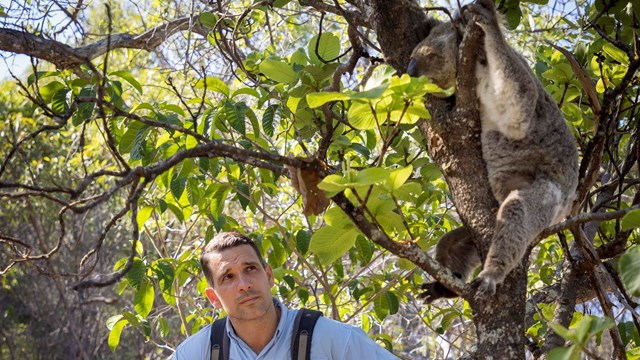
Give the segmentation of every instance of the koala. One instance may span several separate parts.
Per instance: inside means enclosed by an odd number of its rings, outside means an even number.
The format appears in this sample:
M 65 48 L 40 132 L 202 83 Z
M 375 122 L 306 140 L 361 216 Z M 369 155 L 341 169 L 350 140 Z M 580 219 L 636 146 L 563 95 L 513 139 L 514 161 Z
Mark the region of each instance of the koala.
M 573 137 L 555 101 L 545 90 L 525 61 L 505 40 L 493 0 L 478 0 L 462 8 L 462 20 L 475 22 L 483 31 L 482 49 L 475 66 L 477 83 L 476 88 L 481 125 L 482 154 L 486 164 L 491 191 L 500 204 L 497 214 L 496 227 L 484 264 L 468 230 L 464 227 L 453 231 L 441 238 L 436 248 L 436 259 L 464 281 L 478 266 L 484 265 L 475 282 L 478 291 L 485 296 L 494 295 L 497 286 L 521 261 L 528 247 L 543 229 L 560 221 L 569 213 L 578 183 L 579 158 Z M 455 21 L 434 23 L 427 36 L 413 51 L 408 68 L 410 76 L 425 76 L 442 88 L 456 86 L 458 47 L 460 36 Z M 454 293 L 438 282 L 423 285 L 425 301 L 430 302 L 440 297 L 456 297 Z

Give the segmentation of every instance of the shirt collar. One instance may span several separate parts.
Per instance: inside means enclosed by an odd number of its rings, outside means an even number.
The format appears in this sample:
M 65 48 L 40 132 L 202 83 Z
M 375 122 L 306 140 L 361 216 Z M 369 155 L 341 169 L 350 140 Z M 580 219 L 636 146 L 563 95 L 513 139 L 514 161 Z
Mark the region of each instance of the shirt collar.
M 274 297 L 272 299 L 275 306 L 281 310 L 281 313 L 279 321 L 274 337 L 275 339 L 279 339 L 285 330 L 286 325 L 290 310 L 280 302 L 280 300 Z M 228 317 L 227 316 L 226 325 L 226 330 L 230 338 L 231 338 L 237 341 L 243 341 L 235 332 Z

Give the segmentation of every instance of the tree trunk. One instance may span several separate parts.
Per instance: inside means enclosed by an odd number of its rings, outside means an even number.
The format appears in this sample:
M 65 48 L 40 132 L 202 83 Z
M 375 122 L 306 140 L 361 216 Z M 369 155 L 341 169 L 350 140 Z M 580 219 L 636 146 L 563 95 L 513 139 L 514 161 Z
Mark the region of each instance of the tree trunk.
M 498 204 L 490 189 L 480 143 L 480 125 L 475 87 L 475 63 L 482 32 L 476 27 L 469 28 L 460 47 L 456 102 L 452 109 L 448 101 L 428 97 L 426 104 L 433 118 L 418 125 L 426 139 L 432 158 L 440 167 L 450 188 L 454 204 L 464 224 L 470 228 L 481 254 L 485 257 L 493 235 Z M 488 298 L 477 298 L 474 291 L 467 285 L 468 300 L 473 310 L 477 334 L 477 348 L 470 358 L 481 359 L 525 359 L 524 321 L 526 293 L 527 261 L 526 256 L 521 265 L 511 272 L 498 288 L 495 296 Z M 384 0 L 369 1 L 377 16 L 372 16 L 372 24 L 388 62 L 400 72 L 404 72 L 412 50 L 424 35 L 415 25 L 420 17 L 419 9 L 404 2 L 391 2 Z

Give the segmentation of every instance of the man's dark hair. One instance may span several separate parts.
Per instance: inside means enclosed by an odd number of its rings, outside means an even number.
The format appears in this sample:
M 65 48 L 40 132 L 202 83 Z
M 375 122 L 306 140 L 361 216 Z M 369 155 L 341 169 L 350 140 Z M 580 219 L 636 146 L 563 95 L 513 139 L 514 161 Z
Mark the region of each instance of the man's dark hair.
M 200 261 L 202 269 L 209 285 L 209 286 L 214 287 L 213 274 L 208 264 L 211 258 L 209 255 L 213 253 L 220 252 L 224 250 L 242 245 L 248 245 L 252 247 L 258 258 L 263 268 L 266 264 L 260 253 L 259 249 L 254 241 L 248 237 L 238 232 L 234 231 L 235 232 L 222 232 L 217 234 L 202 250 Z

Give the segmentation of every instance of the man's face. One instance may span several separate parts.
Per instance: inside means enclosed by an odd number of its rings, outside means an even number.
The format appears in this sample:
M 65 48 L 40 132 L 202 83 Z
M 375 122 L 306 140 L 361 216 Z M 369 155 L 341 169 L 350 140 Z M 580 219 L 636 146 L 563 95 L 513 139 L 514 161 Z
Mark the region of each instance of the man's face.
M 212 304 L 217 308 L 223 307 L 232 320 L 241 321 L 254 320 L 264 316 L 273 305 L 271 289 L 274 284 L 272 269 L 268 264 L 263 268 L 257 255 L 250 245 L 241 245 L 218 252 L 214 252 L 210 256 L 209 265 L 212 271 L 214 283 L 214 287 L 206 290 L 207 295 Z

